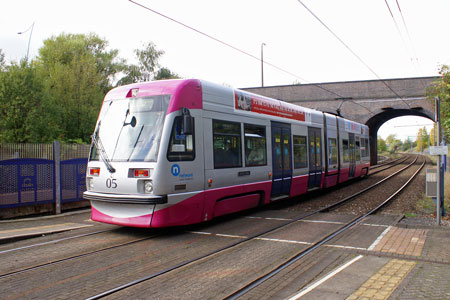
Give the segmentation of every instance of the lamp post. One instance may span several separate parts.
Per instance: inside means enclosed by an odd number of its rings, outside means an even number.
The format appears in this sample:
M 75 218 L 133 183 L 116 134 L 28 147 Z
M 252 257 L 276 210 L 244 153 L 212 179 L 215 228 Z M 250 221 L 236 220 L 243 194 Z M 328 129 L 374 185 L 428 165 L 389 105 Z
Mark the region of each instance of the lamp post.
M 35 22 L 33 22 L 31 26 L 26 30 L 22 32 L 18 32 L 18 34 L 23 34 L 27 32 L 31 29 L 30 35 L 29 38 L 27 50 L 26 60 L 28 63 L 29 52 L 31 39 L 34 27 Z
M 263 58 L 263 46 L 267 45 L 264 43 L 262 43 L 261 46 L 261 84 L 263 88 L 264 86 L 264 73 L 263 68 L 264 70 L 263 65 L 264 65 Z
M 441 200 L 443 201 L 441 193 L 443 190 L 443 186 L 441 190 L 441 186 L 443 183 L 442 176 L 441 178 L 442 173 L 441 164 L 441 160 L 442 156 L 438 154 L 437 159 L 437 179 L 436 208 L 436 225 L 440 227 L 441 219 Z M 436 145 L 440 146 L 440 101 L 439 97 L 435 97 L 435 121 L 437 126 L 436 127 Z

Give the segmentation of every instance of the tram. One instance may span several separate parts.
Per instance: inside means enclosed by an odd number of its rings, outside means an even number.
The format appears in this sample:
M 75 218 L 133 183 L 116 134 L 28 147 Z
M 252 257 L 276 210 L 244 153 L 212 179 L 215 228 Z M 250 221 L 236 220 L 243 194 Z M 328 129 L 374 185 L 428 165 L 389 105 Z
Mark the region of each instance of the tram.
M 367 175 L 370 167 L 368 127 L 341 117 L 302 107 L 274 99 L 196 79 L 170 80 L 140 83 L 118 87 L 108 92 L 103 102 L 94 133 L 87 169 L 86 182 L 87 191 L 83 195 L 84 199 L 90 200 L 92 209 L 92 220 L 125 226 L 158 228 L 205 222 L 217 217 L 303 194 L 313 190 L 334 186 L 350 179 Z

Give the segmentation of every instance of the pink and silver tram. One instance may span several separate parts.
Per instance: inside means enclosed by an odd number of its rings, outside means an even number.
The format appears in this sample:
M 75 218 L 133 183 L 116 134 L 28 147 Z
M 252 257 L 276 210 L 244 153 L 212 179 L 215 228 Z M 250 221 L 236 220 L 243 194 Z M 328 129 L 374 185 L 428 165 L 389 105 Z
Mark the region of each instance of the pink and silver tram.
M 93 220 L 106 223 L 139 227 L 160 227 L 192 224 L 210 220 L 215 217 L 270 203 L 284 198 L 297 196 L 315 189 L 330 187 L 353 178 L 367 175 L 369 168 L 369 148 L 368 127 L 339 117 L 239 90 L 194 79 L 161 81 L 133 84 L 112 89 L 105 97 L 95 129 L 86 178 L 87 190 L 83 197 L 91 201 Z

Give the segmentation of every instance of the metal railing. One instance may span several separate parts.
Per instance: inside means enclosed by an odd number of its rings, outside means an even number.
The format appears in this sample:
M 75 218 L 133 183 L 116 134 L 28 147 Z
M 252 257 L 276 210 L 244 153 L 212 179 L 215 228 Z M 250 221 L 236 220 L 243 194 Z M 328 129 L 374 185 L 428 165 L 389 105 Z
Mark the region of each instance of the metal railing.
M 56 203 L 56 213 L 60 213 L 61 203 L 73 202 L 82 200 L 82 193 L 86 190 L 85 181 L 86 169 L 90 146 L 81 144 L 60 144 L 58 141 L 51 144 L 0 144 L 0 208 L 11 208 L 49 203 Z
M 1 143 L 0 146 L 0 160 L 5 160 L 21 158 L 28 158 L 53 159 L 53 144 L 32 144 L 28 143 L 24 144 L 12 144 L 7 143 L 5 144 Z M 89 154 L 90 145 L 86 144 L 61 144 L 61 155 L 60 159 L 65 160 L 79 158 L 87 158 Z

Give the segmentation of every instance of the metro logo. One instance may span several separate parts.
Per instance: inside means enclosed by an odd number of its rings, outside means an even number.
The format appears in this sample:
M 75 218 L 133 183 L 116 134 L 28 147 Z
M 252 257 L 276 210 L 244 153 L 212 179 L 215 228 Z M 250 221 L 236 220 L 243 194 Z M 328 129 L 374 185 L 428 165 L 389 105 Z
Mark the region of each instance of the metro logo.
M 174 176 L 178 176 L 180 173 L 181 169 L 179 165 L 178 164 L 174 164 L 173 166 L 172 164 L 171 171 L 172 175 Z

